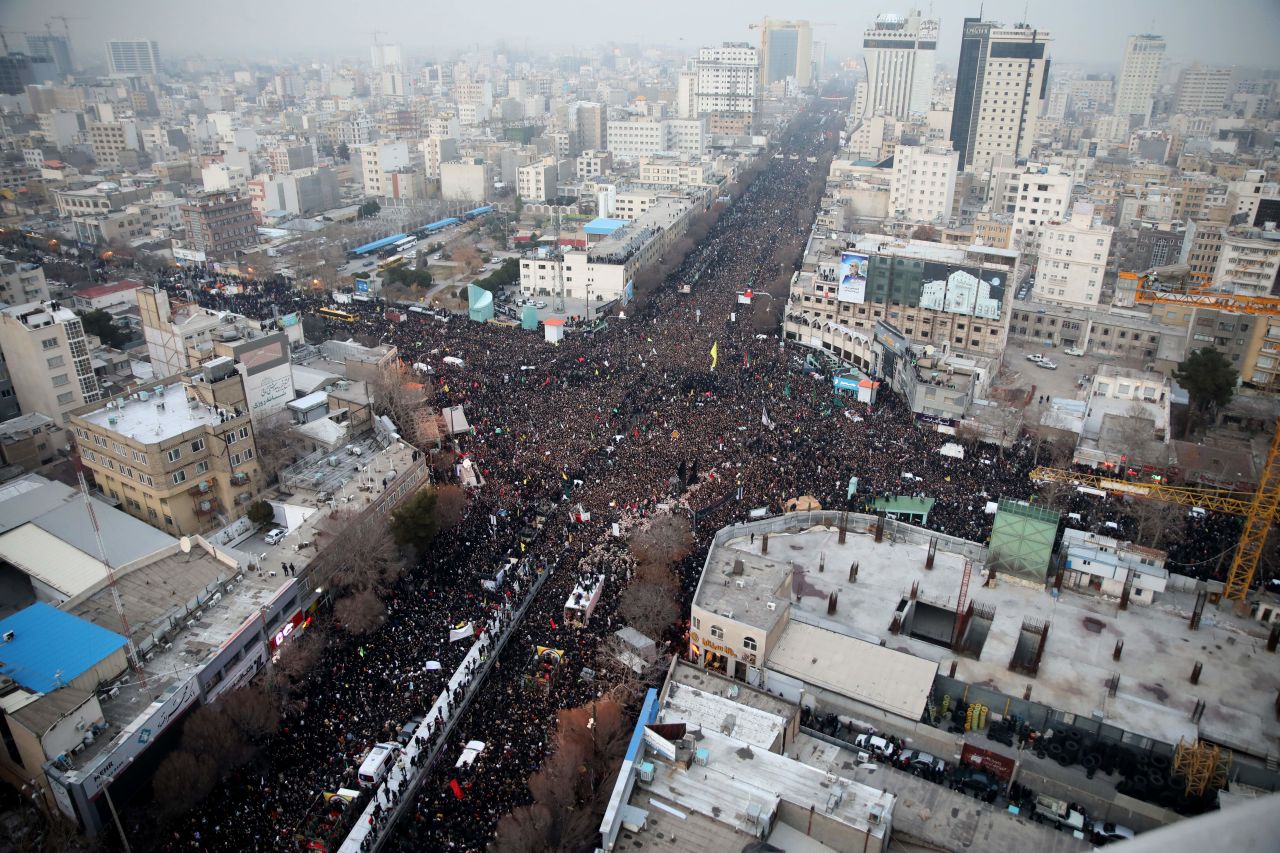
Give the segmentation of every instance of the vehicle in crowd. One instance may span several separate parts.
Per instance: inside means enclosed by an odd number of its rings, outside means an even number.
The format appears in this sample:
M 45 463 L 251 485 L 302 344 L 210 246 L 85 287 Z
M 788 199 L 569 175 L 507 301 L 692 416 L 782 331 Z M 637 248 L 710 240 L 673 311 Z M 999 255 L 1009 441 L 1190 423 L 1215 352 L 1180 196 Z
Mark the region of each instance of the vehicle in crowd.
M 901 768 L 918 776 L 922 775 L 931 778 L 939 777 L 946 772 L 946 762 L 929 753 L 918 750 L 905 750 L 899 755 L 898 762 Z
M 878 757 L 883 760 L 892 761 L 897 752 L 896 748 L 885 738 L 872 734 L 861 734 L 854 741 L 855 746 Z
M 455 769 L 463 769 L 471 767 L 486 751 L 487 746 L 484 741 L 476 740 L 471 740 L 466 743 L 461 755 L 455 765 Z
M 1002 784 L 984 772 L 968 767 L 961 767 L 956 770 L 951 781 L 951 789 L 970 794 L 989 803 L 994 801 L 1003 788 Z
M 387 775 L 402 747 L 399 743 L 386 742 L 377 744 L 371 749 L 362 762 L 358 772 L 358 779 L 362 787 L 373 788 L 380 784 Z

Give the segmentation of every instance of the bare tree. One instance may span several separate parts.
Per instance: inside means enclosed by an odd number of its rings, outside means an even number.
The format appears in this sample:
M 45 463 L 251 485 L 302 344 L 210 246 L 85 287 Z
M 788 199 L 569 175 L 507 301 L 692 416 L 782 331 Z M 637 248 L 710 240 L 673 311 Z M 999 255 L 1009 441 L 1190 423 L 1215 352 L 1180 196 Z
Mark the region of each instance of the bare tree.
M 154 799 L 163 813 L 172 816 L 186 813 L 212 791 L 217 781 L 217 775 L 213 763 L 184 750 L 176 750 L 166 755 L 157 768 L 152 779 L 152 786 L 155 793 Z
M 694 543 L 692 529 L 688 519 L 683 517 L 668 514 L 654 517 L 648 526 L 634 531 L 629 539 L 629 549 L 638 566 L 654 564 L 664 567 L 672 565 L 692 553 Z
M 380 520 L 362 517 L 359 513 L 348 512 L 333 513 L 324 521 L 324 528 L 331 540 L 313 561 L 318 578 L 344 591 L 378 590 L 391 586 L 403 570 L 399 551 L 385 523 Z
M 1159 549 L 1180 541 L 1183 535 L 1185 524 L 1185 510 L 1181 505 L 1165 501 L 1137 498 L 1129 503 L 1126 514 L 1136 523 L 1136 544 Z
M 402 431 L 412 422 L 412 415 L 425 401 L 425 389 L 412 372 L 403 362 L 395 361 L 383 365 L 369 384 L 374 410 L 379 414 L 389 415 Z
M 248 686 L 234 690 L 220 697 L 217 703 L 234 726 L 250 741 L 259 742 L 264 738 L 275 733 L 279 729 L 280 717 L 279 710 L 274 700 L 265 690 L 257 686 Z
M 466 505 L 466 495 L 462 488 L 452 484 L 446 484 L 436 487 L 435 515 L 441 530 L 447 530 L 459 524 L 465 515 Z
M 204 756 L 215 765 L 219 776 L 224 772 L 246 763 L 255 751 L 246 737 L 232 722 L 229 716 L 216 704 L 198 707 L 187 719 L 183 726 L 182 747 L 195 755 Z
M 271 670 L 273 677 L 276 681 L 274 686 L 284 693 L 290 693 L 297 687 L 305 676 L 311 672 L 320 659 L 327 643 L 327 637 L 324 632 L 313 625 L 298 638 L 290 641 L 281 649 L 279 660 Z
M 374 630 L 382 624 L 386 615 L 386 608 L 380 598 L 372 590 L 363 590 L 346 596 L 338 600 L 334 607 L 334 619 L 352 636 L 361 636 Z
M 254 437 L 258 462 L 269 482 L 274 481 L 282 470 L 297 460 L 298 442 L 287 410 L 267 416 L 254 427 Z
M 630 627 L 655 640 L 660 639 L 665 632 L 680 616 L 679 604 L 671 591 L 662 585 L 646 582 L 637 576 L 622 592 L 619 599 L 618 612 Z

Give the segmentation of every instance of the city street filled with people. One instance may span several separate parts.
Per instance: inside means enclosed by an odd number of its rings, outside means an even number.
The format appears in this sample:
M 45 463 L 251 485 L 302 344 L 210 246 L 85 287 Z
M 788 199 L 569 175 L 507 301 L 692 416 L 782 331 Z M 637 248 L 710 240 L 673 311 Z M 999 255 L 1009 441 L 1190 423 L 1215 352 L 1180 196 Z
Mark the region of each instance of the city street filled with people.
M 824 106 L 799 115 L 780 136 L 781 150 L 801 157 L 762 158 L 763 168 L 720 213 L 711 230 L 670 275 L 594 334 L 574 333 L 555 346 L 521 329 L 406 313 L 402 322 L 388 321 L 376 300 L 343 305 L 360 320 L 330 325 L 332 337 L 360 336 L 396 346 L 403 364 L 427 366 L 416 374 L 434 408 L 461 405 L 474 432 L 457 436 L 458 450 L 484 477 L 459 525 L 441 534 L 422 562 L 405 573 L 386 600 L 386 625 L 365 638 L 329 630 L 323 652 L 257 760 L 231 776 L 187 816 L 161 824 L 143 807 L 126 814 L 128 829 L 151 848 L 234 851 L 297 848 L 295 833 L 303 816 L 324 792 L 357 787 L 356 769 L 371 745 L 393 739 L 405 721 L 430 709 L 470 646 L 449 640 L 452 627 L 485 619 L 520 594 L 513 584 L 484 586 L 512 556 L 550 575 L 400 823 L 390 830 L 393 850 L 486 850 L 502 815 L 530 800 L 525 779 L 541 765 L 557 709 L 584 704 L 611 686 L 603 640 L 622 626 L 615 601 L 630 572 L 624 533 L 662 510 L 691 516 L 698 548 L 678 566 L 686 611 L 711 534 L 759 506 L 779 511 L 788 499 L 810 494 L 824 506 L 863 510 L 873 498 L 918 494 L 936 499 L 927 527 L 980 543 L 991 533 L 986 501 L 1033 496 L 1034 447 L 1026 439 L 1002 451 L 985 445 L 959 459 L 937 452 L 950 438 L 916 422 L 904 402 L 884 389 L 873 406 L 836 396 L 829 378 L 804 367 L 804 353 L 757 329 L 736 294 L 767 275 L 778 247 L 803 246 L 834 139 L 815 131 Z M 296 311 L 312 316 L 326 297 L 294 290 L 286 280 L 217 279 L 190 272 L 167 272 L 159 283 L 204 305 L 261 319 Z M 606 578 L 601 601 L 584 628 L 565 622 L 564 603 L 577 584 L 600 573 Z M 563 671 L 547 691 L 530 691 L 521 678 L 538 645 L 566 651 Z M 454 769 L 464 743 L 483 740 L 488 749 L 469 769 Z M 536 502 L 558 502 L 532 540 L 526 535 Z M 662 639 L 675 649 L 679 633 Z

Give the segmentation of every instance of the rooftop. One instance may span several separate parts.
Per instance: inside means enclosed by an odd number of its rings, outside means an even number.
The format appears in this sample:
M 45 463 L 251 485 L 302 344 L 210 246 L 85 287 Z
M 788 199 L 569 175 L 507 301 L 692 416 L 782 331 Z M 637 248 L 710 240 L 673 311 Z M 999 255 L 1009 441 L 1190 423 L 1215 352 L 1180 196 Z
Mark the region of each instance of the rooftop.
M 904 632 L 894 636 L 888 629 L 896 611 L 918 583 L 917 599 L 944 613 L 953 613 L 964 570 L 964 558 L 941 539 L 932 571 L 924 568 L 930 532 L 895 523 L 898 541 L 876 544 L 870 535 L 851 532 L 842 546 L 835 528 L 817 526 L 797 533 L 771 533 L 768 555 L 760 555 L 761 538 L 736 537 L 713 549 L 694 603 L 712 611 L 733 610 L 737 620 L 769 627 L 788 612 L 791 620 L 861 639 L 938 663 L 957 661 L 957 679 L 1021 697 L 1028 678 L 1008 669 L 1026 617 L 1047 620 L 1051 627 L 1044 657 L 1033 685 L 1033 699 L 1065 712 L 1089 716 L 1172 745 L 1198 732 L 1189 715 L 1199 699 L 1208 703 L 1198 729 L 1203 738 L 1257 756 L 1280 749 L 1280 723 L 1274 710 L 1280 674 L 1265 646 L 1267 632 L 1260 622 L 1235 615 L 1228 604 L 1207 607 L 1198 631 L 1189 631 L 1189 617 L 1195 602 L 1194 585 L 1173 583 L 1150 605 L 1119 611 L 1117 599 L 1064 589 L 1055 598 L 1045 589 L 997 580 L 994 586 L 983 584 L 977 560 L 968 598 L 995 612 L 990 629 L 978 658 L 956 655 L 948 648 Z M 744 588 L 718 582 L 736 558 L 744 561 Z M 1193 661 L 1204 663 L 1204 674 L 1196 686 L 1188 681 Z M 827 616 L 827 595 L 839 593 L 837 613 Z M 1108 696 L 1107 680 L 1119 674 L 1118 695 Z M 847 569 L 855 560 L 860 568 L 855 582 L 849 583 Z M 1116 640 L 1125 640 L 1122 659 L 1112 660 Z M 902 541 L 913 530 L 918 544 Z M 782 584 L 792 574 L 790 589 Z
M 38 602 L 0 621 L 0 635 L 12 631 L 14 637 L 0 646 L 0 672 L 28 690 L 47 693 L 69 683 L 126 645 L 126 638 L 42 602 Z
M 22 323 L 29 329 L 37 329 L 75 319 L 77 315 L 69 309 L 63 307 L 56 301 L 43 302 L 36 302 L 27 303 L 6 307 L 2 309 L 4 315 L 14 320 Z
M 219 423 L 224 417 L 219 410 L 188 399 L 182 382 L 159 386 L 150 392 L 143 392 L 110 400 L 101 408 L 79 415 L 82 419 L 108 431 L 148 444 L 160 443 L 193 430 Z

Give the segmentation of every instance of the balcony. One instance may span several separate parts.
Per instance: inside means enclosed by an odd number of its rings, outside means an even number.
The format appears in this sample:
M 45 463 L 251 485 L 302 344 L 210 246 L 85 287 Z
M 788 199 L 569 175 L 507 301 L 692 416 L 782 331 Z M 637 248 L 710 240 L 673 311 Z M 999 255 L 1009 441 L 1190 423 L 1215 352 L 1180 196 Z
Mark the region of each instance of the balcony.
M 214 493 L 208 492 L 194 499 L 194 512 L 197 518 L 204 519 L 209 517 L 221 511 L 221 507 L 220 502 Z

